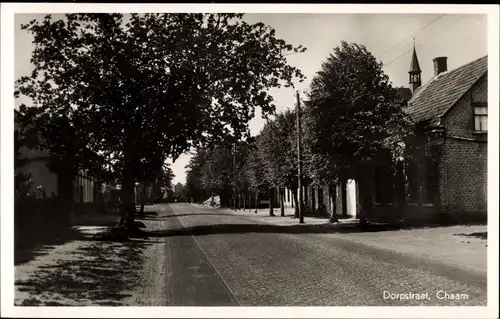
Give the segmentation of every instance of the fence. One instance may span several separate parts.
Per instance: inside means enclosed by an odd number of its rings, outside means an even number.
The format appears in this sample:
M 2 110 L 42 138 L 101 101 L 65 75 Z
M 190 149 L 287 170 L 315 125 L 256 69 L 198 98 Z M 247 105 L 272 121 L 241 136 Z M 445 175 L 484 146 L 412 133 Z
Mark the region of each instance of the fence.
M 20 248 L 37 240 L 37 237 L 47 235 L 53 235 L 54 229 L 63 228 L 67 226 L 67 221 L 57 212 L 59 212 L 56 198 L 37 198 L 33 196 L 28 196 L 14 202 L 14 227 L 15 247 Z

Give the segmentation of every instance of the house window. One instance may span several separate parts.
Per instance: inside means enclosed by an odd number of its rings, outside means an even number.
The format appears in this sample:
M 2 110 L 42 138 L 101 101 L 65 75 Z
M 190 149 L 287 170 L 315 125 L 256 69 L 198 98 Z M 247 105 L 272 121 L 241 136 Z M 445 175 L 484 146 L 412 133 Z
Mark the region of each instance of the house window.
M 485 105 L 475 105 L 474 108 L 474 127 L 475 131 L 480 132 L 486 132 L 487 130 L 487 106 Z
M 378 165 L 374 167 L 373 175 L 374 181 L 374 200 L 376 204 L 389 204 L 394 202 L 394 194 L 393 175 L 388 166 L 384 165 Z

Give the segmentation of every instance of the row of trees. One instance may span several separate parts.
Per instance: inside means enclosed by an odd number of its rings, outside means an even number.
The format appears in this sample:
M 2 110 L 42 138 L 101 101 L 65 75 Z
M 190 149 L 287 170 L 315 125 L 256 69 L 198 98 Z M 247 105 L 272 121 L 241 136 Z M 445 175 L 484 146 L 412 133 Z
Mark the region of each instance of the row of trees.
M 397 93 L 382 70 L 382 65 L 363 45 L 344 42 L 333 50 L 313 79 L 301 112 L 302 127 L 299 133 L 297 127 L 297 109 L 291 108 L 278 114 L 266 123 L 258 136 L 251 140 L 234 144 L 229 140 L 210 148 L 197 149 L 188 165 L 187 186 L 192 197 L 199 200 L 216 193 L 221 196 L 221 205 L 227 204 L 238 199 L 230 192 L 234 186 L 242 195 L 257 190 L 277 190 L 283 215 L 283 188 L 291 189 L 296 208 L 304 203 L 298 203 L 297 194 L 298 182 L 297 133 L 302 137 L 302 157 L 303 169 L 302 184 L 308 186 L 334 185 L 352 179 L 357 179 L 361 196 L 371 202 L 360 202 L 361 213 L 371 207 L 372 171 L 378 164 L 389 168 L 388 174 L 395 173 L 404 154 L 404 141 L 411 133 L 410 123 L 403 110 L 403 105 L 397 102 Z M 271 203 L 270 215 L 274 214 Z M 335 214 L 331 214 L 334 221 Z
M 97 180 L 119 180 L 121 185 L 121 223 L 131 230 L 135 230 L 134 216 L 136 212 L 134 200 L 135 182 L 147 184 L 165 174 L 162 168 L 167 158 L 174 160 L 189 148 L 217 141 L 222 136 L 230 136 L 235 141 L 249 135 L 248 124 L 258 105 L 264 115 L 272 114 L 276 108 L 268 89 L 293 86 L 293 80 L 304 80 L 300 70 L 287 64 L 285 55 L 306 50 L 301 46 L 293 46 L 276 37 L 274 29 L 262 23 L 250 24 L 243 20 L 243 14 L 135 14 L 127 15 L 115 14 L 66 14 L 64 18 L 55 20 L 48 14 L 42 21 L 36 19 L 21 27 L 33 35 L 32 73 L 16 80 L 16 97 L 23 95 L 32 103 L 20 106 L 17 120 L 24 140 L 40 139 L 34 145 L 49 151 L 52 170 L 59 174 L 58 186 L 61 209 L 65 214 L 72 209 L 72 183 L 78 171 L 84 169 Z

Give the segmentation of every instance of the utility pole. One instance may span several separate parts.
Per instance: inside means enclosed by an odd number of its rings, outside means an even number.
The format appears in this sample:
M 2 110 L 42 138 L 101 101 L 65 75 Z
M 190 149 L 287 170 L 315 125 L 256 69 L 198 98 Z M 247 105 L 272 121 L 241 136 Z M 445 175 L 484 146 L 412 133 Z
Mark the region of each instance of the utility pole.
M 296 94 L 297 102 L 296 108 L 297 118 L 297 148 L 298 170 L 298 205 L 299 219 L 299 223 L 304 223 L 303 209 L 302 200 L 303 202 L 302 195 L 302 166 L 301 155 L 302 151 L 301 122 L 301 115 L 300 100 L 299 93 L 297 90 Z
M 234 141 L 233 146 L 233 209 L 236 210 L 236 144 Z

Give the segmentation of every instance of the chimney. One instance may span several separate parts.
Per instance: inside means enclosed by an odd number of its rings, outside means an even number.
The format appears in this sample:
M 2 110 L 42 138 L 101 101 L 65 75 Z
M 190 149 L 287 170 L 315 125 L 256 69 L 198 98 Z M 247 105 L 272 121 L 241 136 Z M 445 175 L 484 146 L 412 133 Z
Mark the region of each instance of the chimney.
M 437 57 L 433 59 L 434 65 L 434 76 L 440 75 L 439 74 L 447 71 L 447 57 Z

